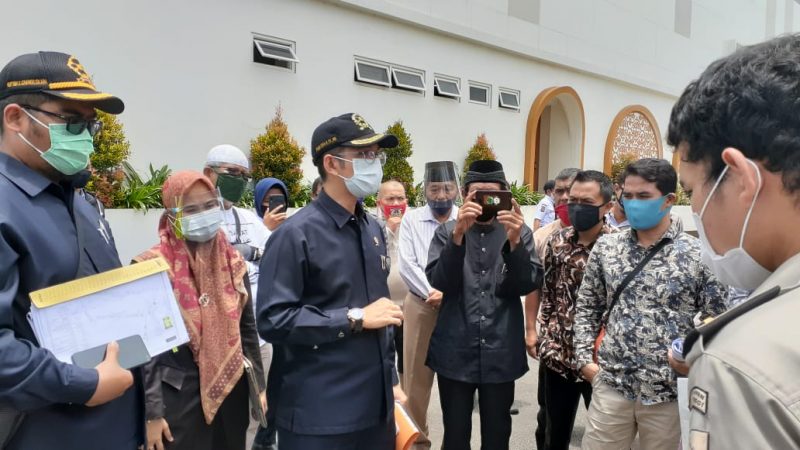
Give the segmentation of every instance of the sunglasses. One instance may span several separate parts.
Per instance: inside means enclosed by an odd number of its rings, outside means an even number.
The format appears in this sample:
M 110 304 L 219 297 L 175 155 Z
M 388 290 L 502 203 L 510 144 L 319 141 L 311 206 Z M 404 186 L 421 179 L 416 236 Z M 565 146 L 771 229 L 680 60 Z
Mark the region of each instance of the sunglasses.
M 82 134 L 84 130 L 88 130 L 89 134 L 92 136 L 96 135 L 101 130 L 103 125 L 101 121 L 96 119 L 88 119 L 78 116 L 66 116 L 41 109 L 28 105 L 21 104 L 20 106 L 28 110 L 34 111 L 58 118 L 64 121 L 66 125 L 66 130 L 70 133 L 76 135 Z

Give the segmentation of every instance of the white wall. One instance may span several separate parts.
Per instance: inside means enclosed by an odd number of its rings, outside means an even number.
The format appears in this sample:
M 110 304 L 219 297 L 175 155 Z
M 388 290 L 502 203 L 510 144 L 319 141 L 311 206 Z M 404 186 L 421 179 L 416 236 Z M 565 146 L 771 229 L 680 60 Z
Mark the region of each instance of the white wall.
M 691 21 L 688 36 L 676 33 L 676 0 L 330 0 L 386 15 L 546 61 L 635 84 L 675 96 L 711 62 L 732 50 L 729 41 L 741 44 L 752 44 L 785 32 L 796 30 L 795 19 L 800 11 L 798 5 L 792 0 L 689 0 Z
M 339 6 L 343 3 L 302 0 L 171 1 L 101 2 L 97 0 L 74 0 L 68 8 L 53 0 L 7 4 L 3 16 L 31 19 L 6 20 L 0 30 L 0 61 L 7 61 L 18 54 L 46 48 L 77 54 L 99 86 L 124 98 L 128 109 L 121 117 L 132 145 L 132 163 L 141 171 L 149 164 L 168 164 L 174 169 L 202 167 L 206 151 L 222 141 L 248 149 L 250 139 L 263 130 L 280 102 L 290 129 L 300 143 L 309 148 L 312 130 L 322 121 L 336 114 L 358 111 L 376 128 L 383 128 L 398 118 L 403 120 L 414 141 L 415 152 L 410 161 L 420 179 L 425 161 L 451 159 L 460 164 L 478 133 L 485 132 L 512 180 L 522 180 L 527 112 L 537 94 L 549 86 L 571 85 L 583 99 L 586 121 L 585 168 L 603 168 L 603 148 L 612 119 L 621 108 L 634 103 L 646 105 L 654 114 L 663 134 L 675 97 L 615 80 L 554 65 L 398 20 Z M 353 82 L 353 55 L 376 58 L 425 70 L 429 90 L 425 96 Z M 296 41 L 299 62 L 296 73 L 252 63 L 251 35 L 253 31 Z M 468 80 L 487 82 L 493 86 L 491 107 L 432 97 L 433 72 L 460 77 L 464 88 Z M 497 87 L 520 89 L 522 112 L 501 111 L 496 105 Z M 503 12 L 487 0 L 470 13 L 477 26 L 491 20 L 486 8 Z M 509 38 L 524 40 L 527 32 L 508 21 L 494 25 L 506 25 Z M 314 179 L 316 171 L 307 157 L 302 167 L 307 178 Z M 550 15 L 548 2 L 543 1 L 542 20 Z

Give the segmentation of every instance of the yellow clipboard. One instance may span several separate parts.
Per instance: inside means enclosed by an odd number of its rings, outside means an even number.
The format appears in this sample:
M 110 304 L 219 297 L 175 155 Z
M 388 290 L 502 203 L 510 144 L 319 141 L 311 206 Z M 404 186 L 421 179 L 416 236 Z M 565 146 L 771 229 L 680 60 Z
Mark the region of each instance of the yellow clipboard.
M 39 309 L 45 308 L 83 297 L 162 272 L 169 270 L 168 263 L 162 258 L 157 258 L 139 263 L 71 281 L 35 291 L 29 294 L 32 304 Z

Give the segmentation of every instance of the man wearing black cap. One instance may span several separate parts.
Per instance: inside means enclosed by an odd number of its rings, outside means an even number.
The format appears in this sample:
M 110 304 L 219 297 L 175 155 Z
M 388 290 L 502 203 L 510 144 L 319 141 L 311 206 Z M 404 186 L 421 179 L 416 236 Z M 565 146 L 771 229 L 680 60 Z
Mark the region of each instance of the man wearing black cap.
M 500 163 L 483 160 L 472 163 L 464 179 L 465 204 L 459 209 L 457 221 L 441 224 L 432 240 L 426 272 L 432 286 L 444 292 L 435 330 L 431 339 L 427 363 L 437 374 L 444 425 L 443 450 L 470 449 L 471 419 L 474 392 L 478 390 L 481 420 L 481 448 L 495 450 L 508 449 L 511 430 L 510 410 L 514 399 L 514 382 L 528 370 L 526 355 L 521 297 L 539 287 L 542 279 L 542 267 L 536 254 L 531 230 L 525 224 L 519 206 L 514 202 L 511 210 L 500 210 L 496 216 L 484 214 L 483 207 L 475 201 L 477 191 L 494 190 L 507 190 L 509 186 Z
M 398 385 L 390 325 L 402 324 L 403 313 L 389 298 L 387 279 L 391 267 L 382 229 L 376 220 L 366 213 L 359 199 L 375 193 L 380 186 L 385 155 L 380 148 L 393 147 L 399 142 L 395 136 L 376 133 L 359 114 L 345 114 L 328 120 L 313 131 L 312 156 L 323 183 L 323 190 L 317 199 L 288 219 L 271 236 L 261 262 L 257 314 L 259 332 L 265 340 L 281 345 L 284 353 L 281 374 L 282 388 L 277 403 L 278 442 L 282 450 L 322 450 L 333 449 L 388 450 L 395 446 L 394 400 L 406 400 Z
M 133 374 L 118 365 L 116 344 L 109 345 L 105 360 L 93 370 L 59 362 L 50 352 L 40 348 L 26 316 L 30 308 L 29 293 L 56 284 L 119 267 L 119 258 L 98 211 L 78 193 L 80 174 L 87 167 L 93 148 L 93 136 L 103 126 L 96 118 L 95 108 L 118 115 L 125 107 L 118 97 L 97 91 L 87 72 L 74 56 L 52 52 L 40 52 L 16 57 L 0 71 L 0 268 L 0 351 L 0 407 L 7 411 L 0 417 L 0 447 L 8 449 L 136 449 L 143 441 L 143 420 L 139 384 L 132 390 Z

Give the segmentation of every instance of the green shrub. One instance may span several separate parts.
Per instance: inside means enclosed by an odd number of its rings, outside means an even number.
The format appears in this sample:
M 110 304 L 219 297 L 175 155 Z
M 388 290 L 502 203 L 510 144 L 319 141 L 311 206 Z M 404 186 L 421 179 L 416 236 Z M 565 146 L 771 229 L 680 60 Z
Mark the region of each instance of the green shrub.
M 464 164 L 462 175 L 465 175 L 472 163 L 479 160 L 496 160 L 497 158 L 495 153 L 489 144 L 487 139 L 485 133 L 482 133 L 477 137 L 475 142 L 468 152 Z
M 284 182 L 287 187 L 291 203 L 295 206 L 299 204 L 297 200 L 301 194 L 303 175 L 300 165 L 306 152 L 290 134 L 287 126 L 282 117 L 282 108 L 278 106 L 274 117 L 266 127 L 266 131 L 250 141 L 252 173 L 254 182 L 269 177 L 274 177 Z
M 384 149 L 388 159 L 383 169 L 383 182 L 390 180 L 396 180 L 403 184 L 410 204 L 414 205 L 411 200 L 415 196 L 414 187 L 414 176 L 413 169 L 408 162 L 408 158 L 413 154 L 413 144 L 411 139 L 404 127 L 402 121 L 399 120 L 387 128 L 386 133 L 394 135 L 399 139 L 398 147 Z
M 94 152 L 90 158 L 92 175 L 85 189 L 92 193 L 107 207 L 113 207 L 122 200 L 121 191 L 125 175 L 122 169 L 123 162 L 127 160 L 130 153 L 130 144 L 126 139 L 122 124 L 118 120 L 116 116 L 97 110 L 97 117 L 103 124 L 101 131 L 94 136 Z
M 531 190 L 529 185 L 519 185 L 516 181 L 510 184 L 510 191 L 512 192 L 512 196 L 520 206 L 527 205 L 535 205 L 539 203 L 544 196 L 544 194 Z
M 129 208 L 146 211 L 150 208 L 162 208 L 162 200 L 161 189 L 164 183 L 172 171 L 166 165 L 156 170 L 149 164 L 149 172 L 150 178 L 145 181 L 141 177 L 127 162 L 123 162 L 124 180 L 122 185 L 120 202 L 113 206 L 124 208 Z

